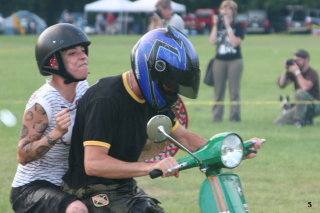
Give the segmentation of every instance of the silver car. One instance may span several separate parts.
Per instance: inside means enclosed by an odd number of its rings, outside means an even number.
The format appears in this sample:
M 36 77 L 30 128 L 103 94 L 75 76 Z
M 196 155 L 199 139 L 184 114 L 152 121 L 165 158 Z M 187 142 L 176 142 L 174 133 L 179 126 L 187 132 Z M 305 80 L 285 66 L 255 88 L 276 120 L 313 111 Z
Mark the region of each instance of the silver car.
M 246 30 L 247 33 L 272 33 L 273 31 L 273 29 L 270 22 L 266 11 L 264 10 L 250 10 L 247 12 L 248 20 L 248 24 Z

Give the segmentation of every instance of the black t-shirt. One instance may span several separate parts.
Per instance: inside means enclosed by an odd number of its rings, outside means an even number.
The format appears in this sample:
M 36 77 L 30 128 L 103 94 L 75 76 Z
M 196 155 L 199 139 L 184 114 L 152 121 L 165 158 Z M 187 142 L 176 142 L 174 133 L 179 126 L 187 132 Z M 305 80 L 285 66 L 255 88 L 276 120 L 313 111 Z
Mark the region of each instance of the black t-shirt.
M 123 76 L 119 75 L 117 76 L 104 78 L 100 80 L 88 90 L 79 102 L 77 109 L 77 113 L 73 130 L 71 146 L 69 157 L 69 169 L 63 179 L 71 188 L 77 188 L 91 184 L 105 184 L 124 183 L 131 179 L 110 179 L 91 176 L 87 176 L 84 169 L 84 146 L 91 145 L 103 146 L 109 149 L 109 155 L 117 159 L 128 162 L 136 162 L 139 157 L 147 139 L 146 128 L 148 120 L 153 116 L 157 114 L 145 101 L 140 99 L 133 94 Z M 172 110 L 162 114 L 167 114 L 173 121 L 174 117 Z
M 231 60 L 238 59 L 242 58 L 240 45 L 236 47 L 232 47 L 231 43 L 226 30 L 224 27 L 223 29 L 219 29 L 217 32 L 217 41 L 216 58 L 222 60 Z M 236 22 L 231 23 L 231 27 L 236 37 L 238 37 L 242 39 L 244 39 L 244 32 L 243 27 L 240 23 Z

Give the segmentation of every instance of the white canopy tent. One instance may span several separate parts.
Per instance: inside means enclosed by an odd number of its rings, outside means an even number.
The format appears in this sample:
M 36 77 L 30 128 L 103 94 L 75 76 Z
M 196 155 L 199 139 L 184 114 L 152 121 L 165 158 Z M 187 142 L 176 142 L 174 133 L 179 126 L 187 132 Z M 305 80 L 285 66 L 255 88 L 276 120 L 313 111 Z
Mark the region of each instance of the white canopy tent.
M 129 7 L 130 9 L 130 5 L 132 5 L 132 2 L 128 0 L 99 0 L 85 5 L 84 10 L 86 19 L 87 17 L 87 13 L 90 12 L 106 12 L 119 13 L 121 17 L 121 20 L 124 20 L 124 16 L 127 16 L 127 11 Z M 121 28 L 124 28 L 126 34 L 127 28 L 127 24 L 121 23 Z
M 132 2 L 128 0 L 99 0 L 85 5 L 84 9 L 85 17 L 87 17 L 88 12 L 94 12 L 98 13 L 101 12 L 106 13 L 110 12 L 115 13 L 119 13 L 122 21 L 121 25 L 125 32 L 126 34 L 127 30 L 127 22 L 123 21 L 128 19 L 128 13 L 146 13 L 151 12 L 156 10 L 155 6 L 158 0 L 137 0 L 133 2 Z M 171 5 L 174 12 L 185 14 L 186 12 L 186 6 L 172 1 L 172 5 Z
M 84 10 L 86 12 L 126 12 L 129 7 L 133 4 L 131 1 L 127 0 L 98 0 L 98 1 L 90 3 L 85 5 Z
M 98 0 L 98 1 L 90 3 L 85 5 L 84 10 L 86 12 L 139 12 L 150 12 L 155 10 L 155 4 L 156 4 L 158 0 L 139 0 L 132 2 L 128 0 Z M 183 13 L 187 12 L 186 11 L 186 6 L 172 1 L 172 5 L 171 5 L 174 12 Z
M 128 12 L 150 12 L 155 10 L 155 6 L 158 0 L 137 0 L 132 3 L 128 9 Z M 187 12 L 186 11 L 186 6 L 182 4 L 177 3 L 172 1 L 171 6 L 174 12 L 183 13 Z

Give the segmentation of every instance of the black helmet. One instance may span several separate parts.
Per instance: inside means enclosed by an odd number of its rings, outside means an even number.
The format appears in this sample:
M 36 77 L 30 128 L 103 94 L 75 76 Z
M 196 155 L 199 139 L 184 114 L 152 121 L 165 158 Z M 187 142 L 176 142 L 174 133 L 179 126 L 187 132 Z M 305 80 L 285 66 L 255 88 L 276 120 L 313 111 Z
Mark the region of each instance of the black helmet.
M 177 99 L 179 94 L 191 98 L 196 98 L 198 93 L 200 77 L 199 63 L 198 56 L 193 46 L 186 36 L 174 27 L 169 26 L 168 28 L 161 28 L 150 31 L 143 36 L 137 43 L 132 50 L 131 59 L 132 68 L 138 83 L 144 97 L 151 106 L 153 108 L 159 111 L 168 109 Z
M 59 75 L 65 79 L 65 83 L 69 83 L 83 80 L 85 79 L 75 79 L 65 68 L 60 51 L 70 48 L 74 46 L 80 45 L 84 46 L 86 54 L 88 55 L 88 47 L 91 43 L 85 33 L 75 26 L 71 24 L 64 23 L 60 23 L 52 26 L 43 31 L 39 37 L 37 41 L 35 51 L 38 68 L 41 75 L 46 76 L 53 74 Z M 50 62 L 53 58 L 57 60 L 58 68 L 52 66 L 51 62 Z

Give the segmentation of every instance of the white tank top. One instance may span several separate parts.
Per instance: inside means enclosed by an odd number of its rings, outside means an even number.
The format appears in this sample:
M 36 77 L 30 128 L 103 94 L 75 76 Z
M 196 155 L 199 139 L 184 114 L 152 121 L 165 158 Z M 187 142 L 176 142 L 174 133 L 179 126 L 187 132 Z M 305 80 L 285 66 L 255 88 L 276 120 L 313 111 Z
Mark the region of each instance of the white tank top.
M 72 123 L 69 127 L 68 132 L 62 137 L 56 143 L 41 159 L 35 160 L 25 165 L 19 164 L 11 187 L 18 187 L 36 180 L 46 180 L 58 186 L 62 185 L 62 177 L 68 168 L 68 158 L 71 140 L 72 127 L 73 127 L 76 110 L 70 111 Z M 71 103 L 64 99 L 56 89 L 49 85 L 50 78 L 43 86 L 33 93 L 28 102 L 25 111 L 32 107 L 36 103 L 40 104 L 43 107 L 47 114 L 49 122 L 48 126 L 44 133 L 45 136 L 49 132 L 56 126 L 55 115 L 66 107 L 70 108 L 76 105 L 78 101 L 88 88 L 88 84 L 87 81 L 79 81 L 76 88 L 76 97 L 73 103 Z

